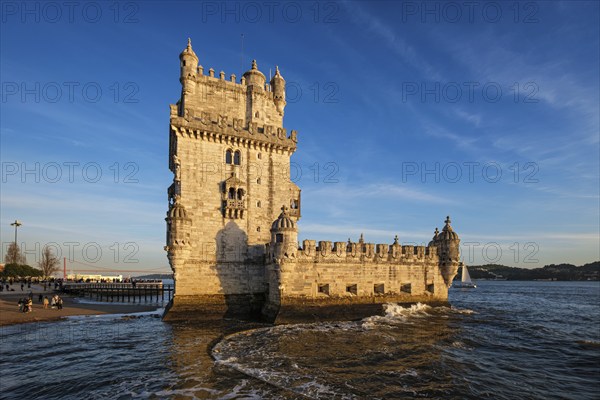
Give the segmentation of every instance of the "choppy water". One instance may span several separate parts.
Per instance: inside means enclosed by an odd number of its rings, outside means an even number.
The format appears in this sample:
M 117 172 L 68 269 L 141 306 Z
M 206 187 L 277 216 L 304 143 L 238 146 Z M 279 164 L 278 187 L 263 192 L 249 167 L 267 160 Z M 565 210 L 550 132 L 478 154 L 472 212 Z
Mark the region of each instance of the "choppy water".
M 234 321 L 208 327 L 165 323 L 151 313 L 132 318 L 117 316 L 81 317 L 61 322 L 32 324 L 0 328 L 0 399 L 60 399 L 193 398 L 244 399 L 349 398 L 540 399 L 565 398 L 600 399 L 600 282 L 479 282 L 476 290 L 451 290 L 452 308 L 432 308 L 421 305 L 405 308 L 389 305 L 386 316 L 377 316 L 354 322 L 322 323 L 279 326 L 254 326 Z

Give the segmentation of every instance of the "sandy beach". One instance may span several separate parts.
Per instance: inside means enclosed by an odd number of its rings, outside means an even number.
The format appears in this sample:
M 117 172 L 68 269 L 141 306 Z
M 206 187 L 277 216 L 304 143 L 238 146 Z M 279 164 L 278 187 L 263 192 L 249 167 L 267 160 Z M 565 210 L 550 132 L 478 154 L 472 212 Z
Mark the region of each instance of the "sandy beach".
M 0 326 L 24 323 L 58 320 L 68 316 L 80 315 L 123 314 L 152 311 L 158 308 L 157 306 L 142 305 L 136 304 L 116 304 L 112 303 L 98 304 L 93 304 L 79 303 L 69 296 L 62 296 L 64 303 L 62 311 L 50 308 L 44 309 L 42 304 L 38 302 L 38 297 L 40 293 L 46 296 L 50 299 L 55 293 L 50 290 L 43 291 L 43 287 L 36 285 L 32 285 L 31 290 L 26 287 L 21 292 L 20 285 L 15 284 L 13 287 L 15 291 L 4 291 L 0 292 Z M 33 292 L 33 311 L 28 313 L 20 312 L 17 304 L 19 299 L 27 296 L 30 290 Z

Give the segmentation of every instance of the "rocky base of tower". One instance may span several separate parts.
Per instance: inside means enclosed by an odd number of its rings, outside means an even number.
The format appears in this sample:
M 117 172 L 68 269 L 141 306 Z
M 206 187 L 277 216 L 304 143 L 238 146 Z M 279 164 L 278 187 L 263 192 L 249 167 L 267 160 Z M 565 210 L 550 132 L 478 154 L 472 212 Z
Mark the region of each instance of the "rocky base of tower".
M 434 298 L 430 296 L 417 296 L 388 295 L 380 296 L 353 298 L 303 299 L 294 298 L 284 299 L 282 304 L 267 303 L 263 309 L 263 320 L 277 324 L 330 321 L 359 320 L 371 316 L 384 314 L 385 309 L 384 304 L 393 303 L 408 306 L 418 303 L 422 303 L 434 306 L 449 306 L 449 301 Z
M 253 294 L 211 295 L 176 296 L 171 300 L 165 309 L 163 316 L 163 321 L 187 321 L 204 322 L 220 320 L 227 318 L 233 318 L 247 320 L 257 321 L 261 319 L 261 310 L 265 302 L 265 293 L 256 293 Z

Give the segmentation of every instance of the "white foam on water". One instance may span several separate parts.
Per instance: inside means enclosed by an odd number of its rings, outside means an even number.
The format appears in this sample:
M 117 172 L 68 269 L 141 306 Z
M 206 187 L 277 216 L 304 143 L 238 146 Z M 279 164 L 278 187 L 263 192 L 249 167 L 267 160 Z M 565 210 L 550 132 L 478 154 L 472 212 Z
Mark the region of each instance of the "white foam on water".
M 409 307 L 402 307 L 401 305 L 393 303 L 389 303 L 384 305 L 385 317 L 392 318 L 396 318 L 419 317 L 429 315 L 429 311 L 432 310 L 432 307 L 426 304 L 420 303 L 414 304 Z

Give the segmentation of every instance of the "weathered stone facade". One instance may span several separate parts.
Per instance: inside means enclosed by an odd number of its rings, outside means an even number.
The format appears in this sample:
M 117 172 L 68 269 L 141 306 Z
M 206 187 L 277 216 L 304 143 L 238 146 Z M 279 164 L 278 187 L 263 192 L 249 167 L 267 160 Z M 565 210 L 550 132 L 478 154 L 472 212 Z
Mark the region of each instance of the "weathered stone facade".
M 284 320 L 288 317 L 332 316 L 359 317 L 390 301 L 415 302 L 446 302 L 448 287 L 459 266 L 458 237 L 452 230 L 448 219 L 442 234 L 437 234 L 428 246 L 402 246 L 396 240 L 392 245 L 357 242 L 318 242 L 305 240 L 299 249 L 296 223 L 300 217 L 300 190 L 289 178 L 290 157 L 296 149 L 298 133 L 284 129 L 285 82 L 278 69 L 268 84 L 254 60 L 251 67 L 237 83 L 234 74 L 226 81 L 224 71 L 216 76 L 212 67 L 206 75 L 189 41 L 180 57 L 182 93 L 179 102 L 170 108 L 169 167 L 175 176 L 168 190 L 169 208 L 167 215 L 167 253 L 175 278 L 175 295 L 164 319 L 209 319 L 227 316 L 263 316 L 270 320 Z

